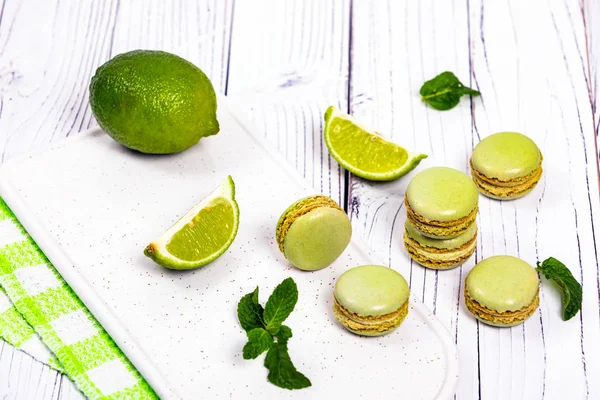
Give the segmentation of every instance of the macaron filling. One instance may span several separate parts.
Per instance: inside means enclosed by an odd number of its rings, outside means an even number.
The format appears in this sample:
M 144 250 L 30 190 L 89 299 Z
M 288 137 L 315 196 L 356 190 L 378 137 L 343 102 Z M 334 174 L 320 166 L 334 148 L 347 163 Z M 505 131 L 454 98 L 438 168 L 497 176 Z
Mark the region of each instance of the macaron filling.
M 397 328 L 408 314 L 408 299 L 398 310 L 391 313 L 379 316 L 361 316 L 348 310 L 339 304 L 334 296 L 334 314 L 337 320 L 349 330 L 355 333 L 366 336 L 376 336 L 385 334 Z
M 419 247 L 418 243 L 409 238 L 405 238 L 405 247 L 411 258 L 419 264 L 429 268 L 440 270 L 450 269 L 462 264 L 472 256 L 476 248 L 476 240 L 475 238 L 470 242 L 464 245 L 459 249 L 442 252 L 438 252 L 427 250 L 432 248 L 427 248 Z

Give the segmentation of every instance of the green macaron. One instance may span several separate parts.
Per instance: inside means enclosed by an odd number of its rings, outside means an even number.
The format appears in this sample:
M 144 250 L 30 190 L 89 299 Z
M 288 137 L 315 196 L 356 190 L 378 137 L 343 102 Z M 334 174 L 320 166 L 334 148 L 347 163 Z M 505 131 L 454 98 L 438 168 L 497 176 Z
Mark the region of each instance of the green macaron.
M 522 322 L 534 313 L 539 304 L 539 277 L 534 268 L 526 262 L 516 257 L 502 255 L 487 258 L 480 262 L 471 270 L 466 279 L 464 291 L 466 307 L 476 318 L 485 323 L 496 326 L 512 326 Z
M 409 184 L 405 196 L 405 200 L 408 220 L 422 235 L 436 239 L 448 239 L 459 235 L 469 228 L 476 218 L 478 202 L 478 190 L 469 176 L 457 170 L 446 167 L 432 167 L 422 171 L 413 178 Z
M 321 195 L 317 195 L 304 198 L 294 203 L 285 210 L 279 219 L 276 229 L 276 237 L 279 248 L 292 265 L 300 269 L 312 271 L 321 269 L 329 265 L 337 259 L 349 244 L 352 233 L 352 228 L 350 220 L 344 210 L 331 198 Z
M 489 136 L 480 141 L 472 152 L 471 165 L 473 179 L 481 193 L 492 198 L 502 200 L 519 198 L 530 192 L 536 186 L 542 175 L 542 155 L 536 143 L 525 135 L 515 132 L 500 132 Z
M 401 274 L 390 268 L 378 265 L 363 265 L 348 270 L 341 275 L 336 282 L 334 290 L 334 304 L 333 308 L 336 319 L 346 328 L 354 333 L 366 336 L 379 336 L 390 332 L 397 328 L 405 318 L 408 312 L 408 303 L 410 292 L 407 282 Z

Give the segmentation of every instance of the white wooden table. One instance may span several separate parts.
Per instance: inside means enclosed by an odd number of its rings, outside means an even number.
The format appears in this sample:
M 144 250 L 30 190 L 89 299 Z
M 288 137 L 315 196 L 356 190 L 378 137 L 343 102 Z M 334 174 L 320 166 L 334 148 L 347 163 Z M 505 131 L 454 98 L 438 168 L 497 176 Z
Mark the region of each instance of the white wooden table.
M 283 1 L 279 0 L 123 1 L 0 0 L 0 157 L 2 161 L 96 125 L 88 103 L 88 83 L 96 68 L 115 54 L 134 49 L 161 49 L 176 53 L 198 65 L 209 75 L 216 89 L 230 97 L 254 122 L 314 187 L 346 205 L 356 231 L 377 253 L 409 278 L 412 289 L 439 318 L 455 338 L 459 350 L 461 371 L 456 396 L 460 399 L 600 399 L 600 332 L 599 285 L 600 217 L 598 159 L 598 90 L 600 75 L 600 3 L 596 0 L 471 0 Z M 479 139 L 500 130 L 517 130 L 532 136 L 544 151 L 546 175 L 533 207 L 519 208 L 512 202 L 482 201 L 479 218 L 480 232 L 476 256 L 458 269 L 438 273 L 404 262 L 400 214 L 404 212 L 401 194 L 394 192 L 394 184 L 373 184 L 347 174 L 329 155 L 321 139 L 323 111 L 330 103 L 350 112 L 405 146 L 428 153 L 435 161 L 467 171 L 470 152 Z M 508 330 L 480 325 L 464 311 L 461 283 L 476 261 L 495 254 L 513 254 L 533 263 L 552 255 L 566 263 L 584 286 L 584 311 L 568 323 L 561 320 L 559 295 L 548 285 L 543 285 L 540 310 L 525 324 Z M 68 379 L 5 343 L 0 343 L 0 399 L 81 399 L 80 395 Z M 472 104 L 466 97 L 456 109 L 442 113 L 422 105 L 417 92 L 424 81 L 445 70 L 454 71 L 464 83 L 483 92 Z M 552 169 L 568 169 L 568 181 L 552 182 Z M 558 204 L 552 194 L 568 192 L 570 201 Z

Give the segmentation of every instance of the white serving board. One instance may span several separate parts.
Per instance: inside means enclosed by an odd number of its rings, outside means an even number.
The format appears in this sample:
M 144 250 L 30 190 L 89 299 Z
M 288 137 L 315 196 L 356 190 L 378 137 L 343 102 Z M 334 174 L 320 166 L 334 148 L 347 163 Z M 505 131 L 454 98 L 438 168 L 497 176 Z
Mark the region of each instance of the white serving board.
M 352 266 L 379 262 L 356 237 L 335 264 L 317 272 L 303 272 L 290 266 L 278 250 L 274 236 L 276 223 L 282 211 L 292 202 L 314 192 L 293 169 L 253 132 L 251 125 L 221 102 L 219 116 L 222 131 L 181 154 L 165 156 L 144 155 L 125 149 L 100 130 L 93 130 L 56 144 L 50 149 L 14 159 L 0 168 L 0 194 L 72 288 L 163 399 L 255 398 L 268 399 L 316 399 L 337 398 L 444 399 L 452 397 L 458 373 L 457 351 L 451 336 L 414 295 L 407 319 L 394 333 L 378 338 L 359 337 L 344 330 L 332 316 L 332 292 L 336 277 Z M 239 233 L 229 250 L 212 264 L 198 270 L 179 272 L 161 268 L 143 255 L 142 249 L 228 176 L 234 178 L 241 215 Z M 236 309 L 239 299 L 259 285 L 263 304 L 277 283 L 291 275 L 299 287 L 299 302 L 286 323 L 294 330 L 289 346 L 291 357 L 298 369 L 312 380 L 312 388 L 288 392 L 267 382 L 262 358 L 246 361 L 240 356 L 246 337 L 237 320 Z

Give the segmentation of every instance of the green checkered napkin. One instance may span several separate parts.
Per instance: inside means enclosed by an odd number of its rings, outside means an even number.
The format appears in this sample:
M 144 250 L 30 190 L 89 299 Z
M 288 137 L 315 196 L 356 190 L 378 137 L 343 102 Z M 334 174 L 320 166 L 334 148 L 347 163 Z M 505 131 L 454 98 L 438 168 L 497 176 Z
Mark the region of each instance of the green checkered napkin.
M 38 359 L 67 374 L 89 399 L 158 399 L 158 397 L 58 273 L 20 224 L 4 202 L 0 198 L 0 286 L 4 291 L 0 290 L 0 337 Z

